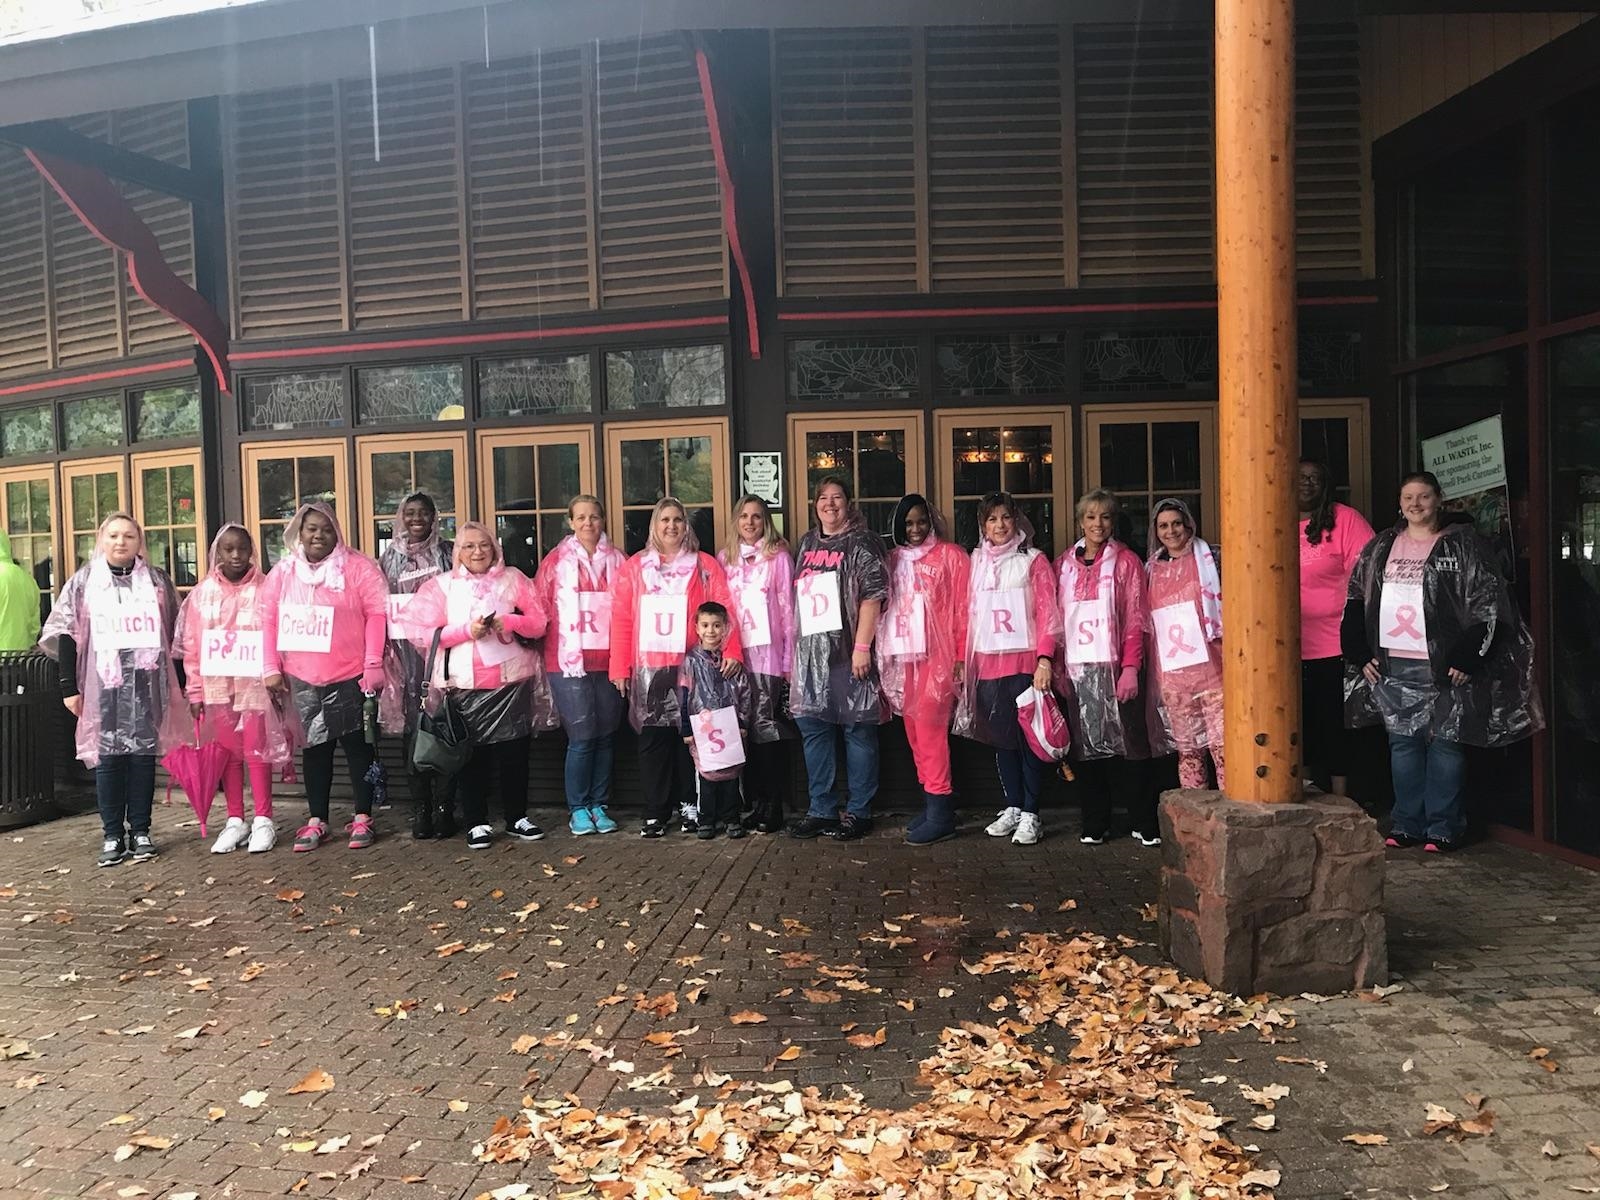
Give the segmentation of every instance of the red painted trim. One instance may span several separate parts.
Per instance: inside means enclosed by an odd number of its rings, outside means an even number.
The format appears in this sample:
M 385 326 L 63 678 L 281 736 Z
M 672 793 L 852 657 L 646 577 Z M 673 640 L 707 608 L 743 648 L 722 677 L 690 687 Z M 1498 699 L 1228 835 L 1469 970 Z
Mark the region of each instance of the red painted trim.
M 194 368 L 193 359 L 184 358 L 136 367 L 121 368 L 0 388 L 0 397 L 54 389 L 82 384 L 158 373 L 180 368 Z
M 1488 830 L 1490 840 L 1554 858 L 1589 870 L 1600 870 L 1600 858 L 1567 848 L 1551 841 L 1539 839 L 1525 831 L 1504 825 L 1490 824 Z
M 495 344 L 499 343 L 571 338 L 590 335 L 718 327 L 726 327 L 727 317 L 709 316 L 531 330 L 348 343 L 300 348 L 231 352 L 230 359 L 235 362 L 329 356 L 373 351 Z
M 737 223 L 735 190 L 727 161 L 708 58 L 703 46 L 696 45 L 695 56 L 701 95 L 723 202 L 723 223 L 741 285 L 749 334 L 750 355 L 753 360 L 760 359 L 760 340 L 754 290 Z
M 1088 313 L 1129 313 L 1171 311 L 1203 311 L 1216 309 L 1217 301 L 1209 300 L 996 306 L 936 308 L 780 312 L 778 320 L 790 322 L 842 320 L 971 318 L 975 317 L 1056 315 Z M 1305 307 L 1377 304 L 1376 296 L 1329 296 L 1301 298 L 1298 303 Z

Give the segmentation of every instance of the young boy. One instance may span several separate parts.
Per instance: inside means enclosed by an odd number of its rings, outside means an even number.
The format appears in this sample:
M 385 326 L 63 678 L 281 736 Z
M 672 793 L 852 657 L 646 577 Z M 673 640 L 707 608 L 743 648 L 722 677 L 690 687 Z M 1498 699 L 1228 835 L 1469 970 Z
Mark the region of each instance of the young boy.
M 699 606 L 695 615 L 698 644 L 686 652 L 679 683 L 680 729 L 695 761 L 700 780 L 698 838 L 709 840 L 726 831 L 730 839 L 747 836 L 739 818 L 744 729 L 750 712 L 750 689 L 746 676 L 738 668 L 732 678 L 725 676 L 722 650 L 729 626 L 729 613 L 724 605 L 712 600 Z

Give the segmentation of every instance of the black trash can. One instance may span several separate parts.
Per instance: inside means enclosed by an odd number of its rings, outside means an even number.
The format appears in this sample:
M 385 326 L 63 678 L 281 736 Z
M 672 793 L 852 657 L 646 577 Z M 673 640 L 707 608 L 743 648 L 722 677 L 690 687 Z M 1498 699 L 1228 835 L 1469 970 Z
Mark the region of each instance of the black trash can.
M 54 758 L 59 724 L 58 711 L 62 708 L 56 663 L 43 653 L 32 651 L 19 653 L 0 653 L 0 828 L 11 828 L 36 822 L 54 814 L 55 769 Z

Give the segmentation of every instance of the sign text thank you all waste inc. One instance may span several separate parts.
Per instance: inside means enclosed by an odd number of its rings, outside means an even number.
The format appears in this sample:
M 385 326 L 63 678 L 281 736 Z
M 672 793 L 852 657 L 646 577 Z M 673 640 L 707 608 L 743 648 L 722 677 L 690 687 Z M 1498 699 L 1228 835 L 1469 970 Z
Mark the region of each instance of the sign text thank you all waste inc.
M 1424 465 L 1437 476 L 1446 498 L 1460 498 L 1505 485 L 1506 479 L 1502 418 L 1493 416 L 1421 442 Z

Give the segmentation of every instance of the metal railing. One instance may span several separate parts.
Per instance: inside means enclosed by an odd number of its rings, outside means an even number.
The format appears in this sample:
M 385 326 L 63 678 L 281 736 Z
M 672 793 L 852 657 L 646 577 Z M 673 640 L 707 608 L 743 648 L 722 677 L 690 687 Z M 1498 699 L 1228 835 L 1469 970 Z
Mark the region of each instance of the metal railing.
M 10 828 L 31 823 L 53 815 L 55 795 L 55 755 L 60 719 L 61 700 L 56 663 L 38 650 L 19 653 L 0 653 L 0 828 Z

